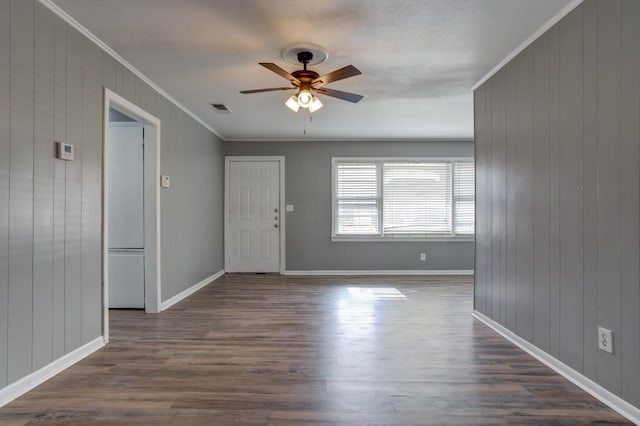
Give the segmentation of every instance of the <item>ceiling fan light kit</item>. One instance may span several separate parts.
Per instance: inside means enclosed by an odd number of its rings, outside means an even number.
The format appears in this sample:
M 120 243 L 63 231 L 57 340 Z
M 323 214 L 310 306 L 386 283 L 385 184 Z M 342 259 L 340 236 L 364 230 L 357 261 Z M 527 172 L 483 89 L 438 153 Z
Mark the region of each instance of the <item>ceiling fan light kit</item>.
M 285 103 L 285 105 L 293 111 L 296 112 L 300 109 L 300 106 L 298 102 L 298 95 L 292 95 Z
M 321 101 L 317 97 L 313 96 L 313 99 L 311 104 L 309 107 L 309 112 L 312 113 L 318 110 L 323 107 L 323 105 Z
M 292 85 L 288 87 L 283 87 L 262 89 L 248 90 L 241 91 L 242 94 L 249 94 L 276 91 L 289 90 L 298 90 L 298 93 L 288 98 L 285 105 L 296 113 L 300 108 L 307 109 L 311 114 L 323 107 L 322 101 L 313 93 L 316 92 L 350 102 L 355 103 L 359 102 L 363 96 L 341 91 L 330 89 L 322 86 L 331 82 L 341 80 L 361 74 L 359 70 L 351 64 L 347 66 L 321 76 L 317 72 L 307 69 L 307 65 L 312 61 L 314 56 L 311 51 L 301 50 L 296 53 L 297 58 L 299 63 L 303 64 L 303 69 L 290 73 L 273 63 L 258 63 L 262 66 L 288 80 Z
M 306 108 L 310 107 L 313 97 L 311 94 L 310 90 L 306 88 L 302 88 L 298 94 L 298 103 L 299 103 L 301 107 Z

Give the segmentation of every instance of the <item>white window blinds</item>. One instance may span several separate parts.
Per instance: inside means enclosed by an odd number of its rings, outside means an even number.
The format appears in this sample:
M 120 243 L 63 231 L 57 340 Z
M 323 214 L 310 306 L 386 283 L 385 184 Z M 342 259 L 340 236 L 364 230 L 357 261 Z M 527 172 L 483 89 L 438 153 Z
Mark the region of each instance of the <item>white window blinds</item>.
M 384 234 L 397 236 L 432 235 L 451 235 L 452 209 L 451 163 L 421 162 L 388 162 L 383 164 L 383 191 L 384 209 L 383 214 Z
M 455 203 L 454 207 L 455 211 L 455 234 L 468 235 L 474 234 L 475 210 L 475 179 L 474 164 L 471 162 L 454 162 L 454 187 Z
M 342 162 L 336 164 L 335 213 L 336 234 L 357 235 L 379 235 L 379 202 L 378 167 L 376 163 Z
M 390 159 L 355 159 L 334 159 L 334 205 L 333 235 L 340 236 L 405 238 L 424 237 L 446 237 L 458 235 L 474 235 L 474 165 L 472 161 L 425 159 L 396 160 Z

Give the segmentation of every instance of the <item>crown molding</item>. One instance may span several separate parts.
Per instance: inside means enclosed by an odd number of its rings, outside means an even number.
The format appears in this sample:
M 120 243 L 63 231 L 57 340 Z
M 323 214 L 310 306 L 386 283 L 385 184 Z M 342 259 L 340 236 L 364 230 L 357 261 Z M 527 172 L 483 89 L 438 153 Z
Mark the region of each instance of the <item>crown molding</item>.
M 56 15 L 91 41 L 156 91 L 169 101 L 186 113 L 188 115 L 223 141 L 226 139 L 212 127 L 166 92 L 134 66 L 121 56 L 103 41 L 58 6 L 51 0 L 38 0 L 39 3 L 50 10 Z
M 582 3 L 585 0 L 573 0 L 568 4 L 559 12 L 546 22 L 535 32 L 509 54 L 473 86 L 471 90 L 474 91 L 488 80 L 505 66 L 514 58 L 552 27 Z

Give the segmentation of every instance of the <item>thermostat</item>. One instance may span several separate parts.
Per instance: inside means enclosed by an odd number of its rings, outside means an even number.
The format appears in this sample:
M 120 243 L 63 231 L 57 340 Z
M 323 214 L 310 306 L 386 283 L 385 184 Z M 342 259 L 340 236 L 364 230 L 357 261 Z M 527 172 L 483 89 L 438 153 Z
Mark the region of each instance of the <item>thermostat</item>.
M 56 146 L 57 158 L 68 161 L 74 161 L 74 147 L 73 145 L 61 142 L 56 142 Z

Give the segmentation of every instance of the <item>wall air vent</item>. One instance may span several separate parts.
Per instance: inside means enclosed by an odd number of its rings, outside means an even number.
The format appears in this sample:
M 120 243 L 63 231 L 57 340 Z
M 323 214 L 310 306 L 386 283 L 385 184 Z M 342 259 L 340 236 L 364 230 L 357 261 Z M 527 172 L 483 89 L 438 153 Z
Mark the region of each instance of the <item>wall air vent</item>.
M 219 103 L 211 103 L 212 107 L 218 112 L 223 113 L 230 113 L 230 111 L 226 105 Z

